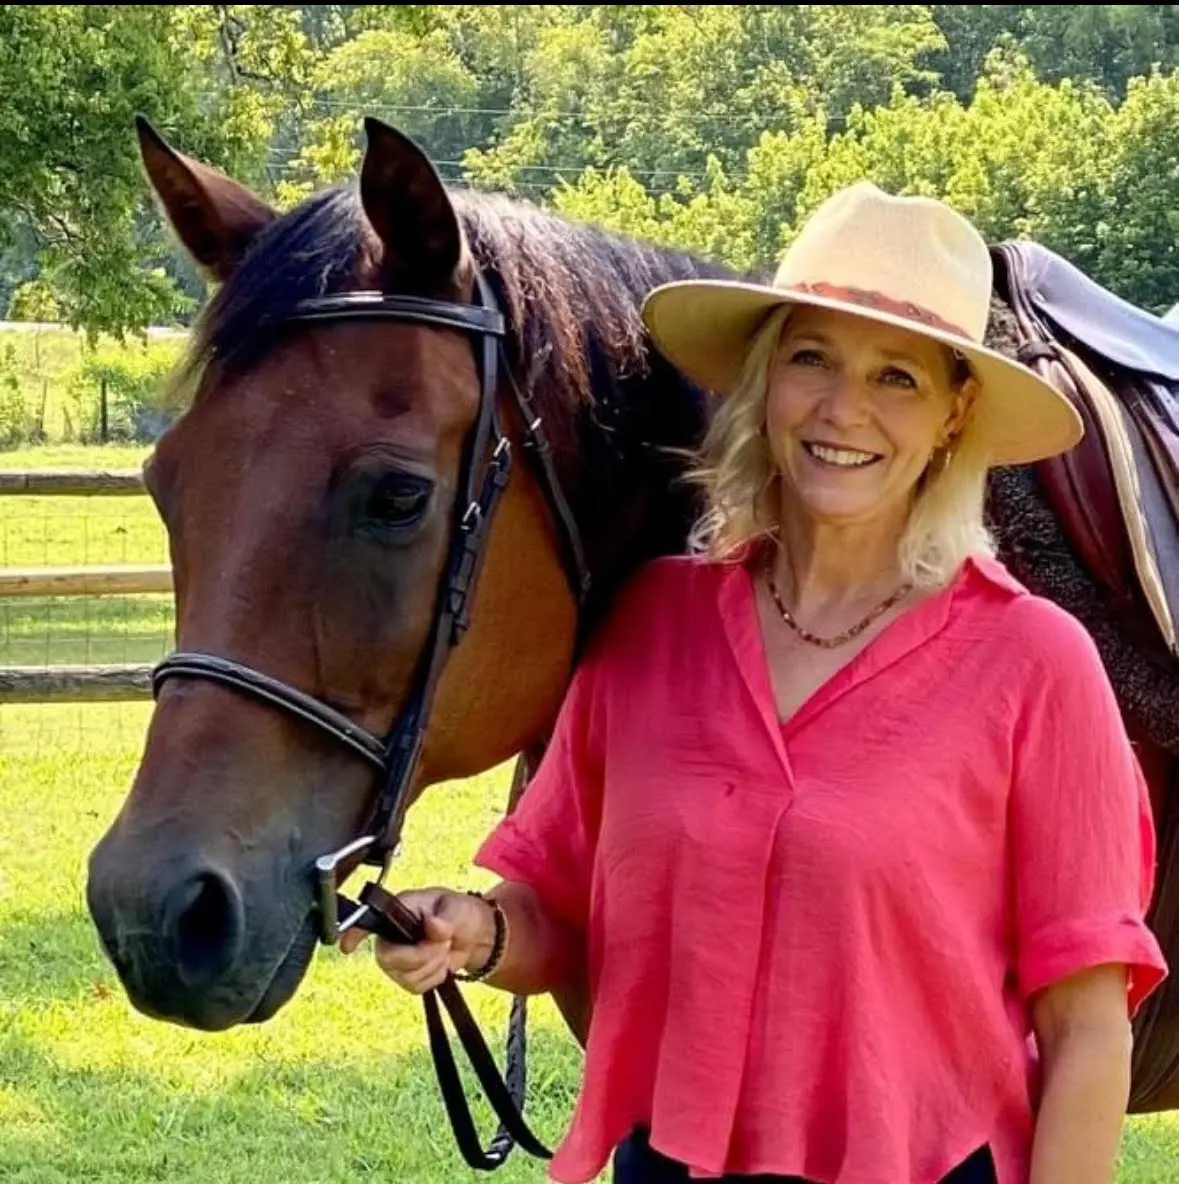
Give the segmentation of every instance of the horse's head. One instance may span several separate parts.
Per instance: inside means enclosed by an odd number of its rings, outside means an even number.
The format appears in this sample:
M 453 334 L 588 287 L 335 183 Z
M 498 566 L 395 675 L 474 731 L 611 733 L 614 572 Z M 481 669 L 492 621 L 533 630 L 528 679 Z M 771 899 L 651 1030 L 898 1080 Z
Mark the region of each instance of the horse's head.
M 468 454 L 481 481 L 491 450 L 470 445 L 489 363 L 494 387 L 503 387 L 480 328 L 404 313 L 480 303 L 478 276 L 456 207 L 427 159 L 399 134 L 372 121 L 358 187 L 318 196 L 282 215 L 243 186 L 171 149 L 145 124 L 139 128 L 143 161 L 154 190 L 181 243 L 220 286 L 193 340 L 190 406 L 158 444 L 144 476 L 168 531 L 175 586 L 178 652 L 227 659 L 233 668 L 174 669 L 161 681 L 140 767 L 124 806 L 92 855 L 87 897 L 101 937 L 136 1006 L 148 1014 L 212 1030 L 272 1015 L 295 991 L 316 945 L 314 861 L 353 840 L 370 822 L 380 775 L 359 746 L 265 693 L 268 684 L 233 685 L 244 667 L 307 697 L 378 738 L 403 716 L 428 656 L 441 582 L 466 502 L 462 487 Z M 567 677 L 575 614 L 549 519 L 535 483 L 516 465 L 491 528 L 470 630 L 444 669 L 419 767 L 406 802 L 430 781 L 462 776 L 504 760 L 543 733 Z M 354 291 L 398 296 L 362 315 L 341 316 L 337 296 Z M 515 436 L 520 423 L 503 404 L 504 429 Z

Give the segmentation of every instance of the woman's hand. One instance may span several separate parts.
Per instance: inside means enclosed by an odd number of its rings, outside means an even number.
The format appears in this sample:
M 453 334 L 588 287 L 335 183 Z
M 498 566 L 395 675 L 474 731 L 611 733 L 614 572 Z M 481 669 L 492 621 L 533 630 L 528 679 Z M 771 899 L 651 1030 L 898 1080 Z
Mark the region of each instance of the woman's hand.
M 396 944 L 377 938 L 375 948 L 376 961 L 383 971 L 402 988 L 414 994 L 422 994 L 440 985 L 450 972 L 472 972 L 484 966 L 491 954 L 495 937 L 495 914 L 489 903 L 471 895 L 440 887 L 397 894 L 401 903 L 424 918 L 425 940 L 415 945 Z M 341 935 L 340 948 L 346 955 L 354 952 L 370 934 L 357 928 Z

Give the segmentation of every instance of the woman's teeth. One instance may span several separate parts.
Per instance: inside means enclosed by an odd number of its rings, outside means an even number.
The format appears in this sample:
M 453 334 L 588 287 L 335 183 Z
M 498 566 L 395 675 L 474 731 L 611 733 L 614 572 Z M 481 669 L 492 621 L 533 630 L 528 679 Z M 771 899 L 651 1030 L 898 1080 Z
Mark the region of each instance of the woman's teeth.
M 862 467 L 872 463 L 880 458 L 878 454 L 846 449 L 837 449 L 811 443 L 804 443 L 805 450 L 811 455 L 824 463 L 844 467 Z

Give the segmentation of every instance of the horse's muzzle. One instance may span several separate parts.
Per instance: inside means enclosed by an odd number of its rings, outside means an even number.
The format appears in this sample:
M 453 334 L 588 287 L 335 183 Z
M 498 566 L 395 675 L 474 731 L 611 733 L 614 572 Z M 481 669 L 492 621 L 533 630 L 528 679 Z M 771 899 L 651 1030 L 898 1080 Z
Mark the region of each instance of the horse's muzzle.
M 305 890 L 300 900 L 277 900 L 256 892 L 246 892 L 234 876 L 213 862 L 196 858 L 162 861 L 149 868 L 126 856 L 109 836 L 92 852 L 87 887 L 88 906 L 105 950 L 133 1005 L 147 1016 L 204 1030 L 217 1031 L 275 1013 L 294 993 L 315 949 L 315 935 L 311 920 L 311 894 Z

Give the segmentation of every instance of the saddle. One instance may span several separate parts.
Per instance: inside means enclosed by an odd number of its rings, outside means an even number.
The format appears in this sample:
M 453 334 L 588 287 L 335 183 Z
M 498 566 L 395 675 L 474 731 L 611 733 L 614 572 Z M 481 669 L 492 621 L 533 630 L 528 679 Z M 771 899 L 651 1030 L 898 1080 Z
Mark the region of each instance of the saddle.
M 1074 403 L 1086 426 L 1085 438 L 1071 453 L 1036 463 L 1036 473 L 1071 545 L 1130 625 L 1139 627 L 1145 616 L 1172 655 L 1179 652 L 1179 320 L 1165 319 L 1144 311 L 1097 284 L 1068 261 L 1036 242 L 1020 240 L 992 245 L 996 290 L 1014 314 L 1022 337 L 1016 356 Z

